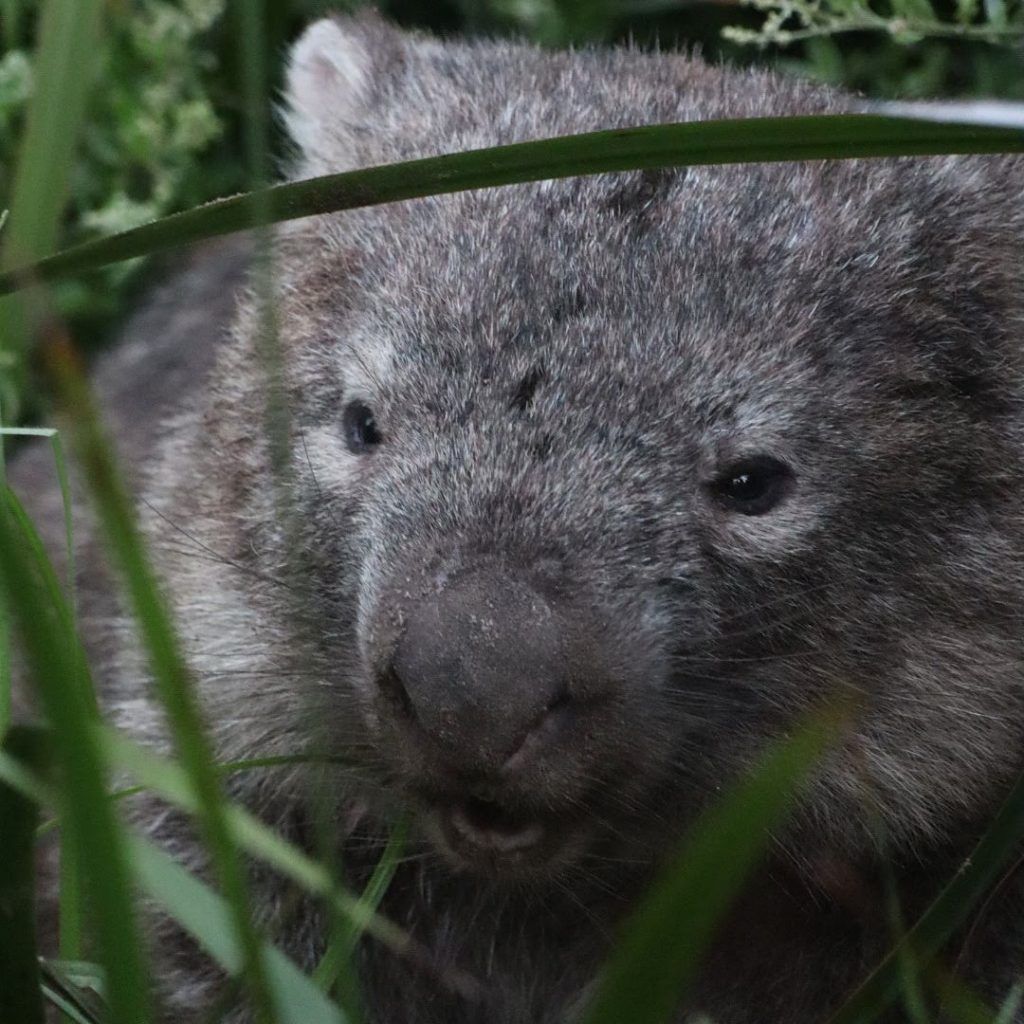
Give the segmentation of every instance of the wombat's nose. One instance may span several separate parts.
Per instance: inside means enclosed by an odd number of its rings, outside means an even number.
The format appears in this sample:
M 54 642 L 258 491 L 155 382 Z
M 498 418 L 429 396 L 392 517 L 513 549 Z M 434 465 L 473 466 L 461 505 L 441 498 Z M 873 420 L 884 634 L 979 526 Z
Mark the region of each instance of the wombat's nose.
M 378 680 L 399 714 L 404 714 L 437 745 L 449 768 L 469 774 L 493 774 L 521 759 L 514 756 L 530 741 L 550 734 L 553 718 L 563 718 L 568 702 L 568 677 L 557 621 L 550 605 L 528 582 L 490 570 L 481 570 L 456 578 L 435 598 L 423 601 L 406 612 L 404 630 L 389 667 Z

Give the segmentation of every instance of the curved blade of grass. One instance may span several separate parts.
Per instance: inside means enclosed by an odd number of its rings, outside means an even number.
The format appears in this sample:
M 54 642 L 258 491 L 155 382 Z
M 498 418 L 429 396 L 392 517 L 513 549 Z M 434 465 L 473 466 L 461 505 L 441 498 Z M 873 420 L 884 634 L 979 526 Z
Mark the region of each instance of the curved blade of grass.
M 844 1005 L 829 1019 L 828 1024 L 865 1024 L 876 1019 L 900 995 L 902 963 L 907 951 L 921 962 L 927 962 L 937 953 L 999 877 L 1024 836 L 1024 774 L 1022 774 L 984 835 L 956 874 L 899 943 L 853 993 Z
M 0 844 L 0 1021 L 17 1021 L 21 1024 L 43 1024 L 44 1015 L 35 937 L 34 908 L 34 854 L 35 832 L 39 811 L 37 803 L 13 788 L 0 782 L 0 821 L 3 831 L 3 840 Z M 6 736 L 2 747 L 6 754 L 41 775 L 46 775 L 49 756 L 48 735 L 39 730 L 17 725 Z
M 231 976 L 243 974 L 246 956 L 238 940 L 232 912 L 225 900 L 213 892 L 156 846 L 138 837 L 131 837 L 130 848 L 133 865 L 143 885 Z M 345 1024 L 346 1019 L 342 1013 L 293 962 L 272 946 L 264 946 L 263 953 L 269 984 L 277 995 L 278 1015 L 275 1019 L 282 1024 Z
M 737 785 L 729 797 L 700 821 L 670 868 L 664 872 L 626 923 L 600 981 L 594 1001 L 584 1018 L 585 1024 L 662 1024 L 672 1018 L 695 976 L 701 959 L 723 918 L 770 839 L 770 831 L 782 823 L 802 786 L 829 745 L 835 740 L 846 716 L 833 709 L 812 717 L 790 737 L 773 745 L 751 776 Z
M 364 890 L 359 898 L 360 914 L 375 914 L 394 876 L 407 838 L 408 828 L 407 822 L 402 821 L 392 829 L 386 846 Z M 314 980 L 325 991 L 332 989 L 354 952 L 363 928 L 356 925 L 352 919 L 348 919 L 346 928 L 338 929 L 314 972 Z M 352 985 L 355 979 L 348 979 L 347 984 Z
M 589 133 L 440 156 L 326 176 L 219 200 L 129 231 L 77 246 L 40 261 L 0 275 L 0 295 L 16 290 L 26 279 L 48 280 L 252 226 L 430 195 L 537 180 L 634 169 L 715 164 L 959 153 L 1024 152 L 1024 130 L 1004 127 L 949 124 L 863 114 L 740 119 L 667 124 Z
M 147 985 L 139 934 L 132 906 L 122 830 L 106 794 L 105 770 L 93 736 L 93 717 L 75 681 L 81 666 L 62 627 L 67 614 L 54 609 L 54 600 L 30 554 L 32 546 L 19 524 L 25 522 L 24 512 L 13 493 L 5 487 L 0 505 L 0 584 L 23 639 L 28 667 L 53 731 L 53 749 L 62 780 L 60 805 L 69 840 L 89 881 L 97 936 L 109 982 L 110 1024 L 134 1024 L 149 1019 Z
M 149 661 L 157 694 L 166 712 L 175 748 L 194 786 L 198 799 L 199 819 L 218 878 L 227 899 L 247 965 L 245 973 L 257 1022 L 269 1022 L 275 1019 L 274 998 L 265 975 L 259 939 L 250 917 L 247 882 L 226 826 L 223 794 L 211 747 L 167 606 L 144 551 L 133 507 L 101 429 L 90 391 L 66 336 L 53 330 L 44 347 L 47 366 L 64 409 L 71 413 L 72 436 L 110 550 L 120 573 Z

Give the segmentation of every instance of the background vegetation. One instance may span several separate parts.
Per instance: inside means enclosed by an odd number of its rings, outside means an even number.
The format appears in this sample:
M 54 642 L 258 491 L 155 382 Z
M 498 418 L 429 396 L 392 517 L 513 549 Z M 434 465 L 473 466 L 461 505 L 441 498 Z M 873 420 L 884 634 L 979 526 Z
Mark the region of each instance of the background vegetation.
M 140 278 L 136 265 L 100 260 L 95 249 L 80 252 L 81 276 L 59 281 L 50 296 L 33 287 L 0 302 L 1 406 L 7 421 L 24 399 L 22 367 L 30 346 L 43 354 L 49 388 L 70 417 L 72 442 L 150 661 L 174 740 L 176 762 L 158 760 L 104 726 L 96 705 L 89 666 L 76 639 L 74 603 L 47 563 L 34 529 L 11 492 L 0 490 L 0 964 L 0 1019 L 32 1024 L 42 1020 L 41 992 L 72 1021 L 134 1024 L 149 1018 L 150 999 L 131 882 L 159 901 L 234 976 L 244 980 L 260 1019 L 312 1024 L 359 1019 L 355 987 L 346 976 L 347 955 L 361 931 L 410 956 L 409 937 L 373 913 L 402 845 L 396 835 L 364 893 L 347 893 L 329 866 L 290 846 L 221 796 L 222 776 L 253 765 L 215 765 L 176 638 L 68 338 L 92 343 L 103 334 Z M 264 135 L 266 101 L 286 38 L 326 4 L 309 0 L 261 5 L 254 0 L 48 0 L 0 0 L 0 207 L 14 210 L 0 240 L 4 269 L 263 180 L 263 153 L 280 151 L 280 138 Z M 913 97 L 931 93 L 1021 95 L 1021 0 L 966 0 L 937 8 L 922 0 L 878 3 L 758 0 L 758 9 L 660 0 L 395 0 L 381 5 L 400 21 L 446 31 L 519 31 L 549 46 L 632 37 L 642 43 L 701 44 L 712 57 L 765 60 L 877 94 Z M 680 850 L 678 863 L 627 929 L 588 1019 L 592 1021 L 663 1021 L 687 976 L 644 973 L 657 960 L 692 963 L 841 717 L 833 708 L 766 754 L 763 768 L 741 784 Z M 623 166 L 786 157 L 813 138 L 817 155 L 954 150 L 968 146 L 1024 149 L 1024 137 L 826 120 L 797 126 L 773 122 L 738 135 L 700 125 L 642 133 L 617 151 L 600 137 L 537 148 L 529 173 L 516 154 L 463 159 L 454 186 Z M 1018 787 L 963 871 L 834 1020 L 843 1024 L 873 1020 L 891 1001 L 903 999 L 915 1024 L 922 1024 L 912 960 L 938 948 L 997 874 L 1024 829 L 1024 788 Z M 265 863 L 331 907 L 339 923 L 327 955 L 310 978 L 266 945 L 250 921 L 240 851 Z M 121 825 L 109 795 L 115 770 L 197 816 L 207 837 L 218 881 L 214 892 Z M 32 841 L 61 824 L 61 956 L 38 962 L 32 938 Z M 294 200 L 341 208 L 363 189 L 363 199 L 429 193 L 440 181 L 430 163 L 410 170 L 344 176 L 316 190 L 294 186 Z M 49 728 L 9 730 L 9 626 L 16 631 Z M 125 252 L 142 254 L 188 232 L 181 221 L 139 232 Z M 994 1021 L 997 1010 L 962 992 L 957 1011 L 965 1021 Z M 187 224 L 224 229 L 220 208 L 198 212 Z M 0 292 L 37 281 L 38 274 L 14 282 L 0 274 Z M 1007 1019 L 1020 993 L 1010 992 L 999 1019 Z M 270 199 L 250 208 L 275 213 Z M 45 316 L 52 301 L 62 317 Z

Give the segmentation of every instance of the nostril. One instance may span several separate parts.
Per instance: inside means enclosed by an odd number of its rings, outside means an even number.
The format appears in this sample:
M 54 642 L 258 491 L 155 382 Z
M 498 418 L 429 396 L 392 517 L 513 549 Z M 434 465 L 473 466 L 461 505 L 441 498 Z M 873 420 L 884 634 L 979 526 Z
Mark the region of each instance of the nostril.
M 576 702 L 567 687 L 562 687 L 551 697 L 537 716 L 518 740 L 502 767 L 502 771 L 507 774 L 516 772 L 525 766 L 558 737 L 571 728 L 575 718 Z
M 378 675 L 378 687 L 387 700 L 409 718 L 415 720 L 417 716 L 413 703 L 404 684 L 394 667 L 392 665 Z

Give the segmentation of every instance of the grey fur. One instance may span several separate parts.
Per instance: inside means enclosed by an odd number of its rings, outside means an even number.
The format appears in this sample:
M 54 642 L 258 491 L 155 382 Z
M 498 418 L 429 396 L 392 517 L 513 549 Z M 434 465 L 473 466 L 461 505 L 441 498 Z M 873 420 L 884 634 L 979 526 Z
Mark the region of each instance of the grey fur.
M 366 848 L 400 807 L 418 811 L 413 859 L 401 869 L 383 908 L 431 950 L 440 968 L 459 968 L 483 981 L 483 1001 L 465 1001 L 435 978 L 367 944 L 360 955 L 372 1022 L 551 1024 L 567 1020 L 593 978 L 619 921 L 661 855 L 766 743 L 824 695 L 852 685 L 866 697 L 863 717 L 819 773 L 794 822 L 719 937 L 687 1008 L 725 1024 L 820 1021 L 886 948 L 875 838 L 882 823 L 908 912 L 919 910 L 953 869 L 1024 763 L 1024 529 L 1019 494 L 1024 467 L 1024 159 L 1009 156 L 767 165 L 624 174 L 478 191 L 296 222 L 278 233 L 278 312 L 292 414 L 288 527 L 282 526 L 261 412 L 266 388 L 256 351 L 258 303 L 246 298 L 203 392 L 172 419 L 147 468 L 145 515 L 219 748 L 230 759 L 326 748 L 363 765 L 331 779 L 339 846 L 356 878 L 373 866 Z M 504 42 L 435 42 L 367 16 L 315 24 L 293 51 L 287 113 L 300 176 L 479 146 L 647 122 L 850 109 L 848 98 L 770 74 L 713 68 L 691 57 L 617 49 L 555 54 Z M 518 775 L 494 784 L 504 804 L 547 821 L 551 858 L 522 870 L 470 870 L 423 801 L 479 794 L 480 776 L 459 791 L 448 757 L 459 737 L 443 724 L 406 725 L 377 687 L 410 623 L 468 574 L 477 590 L 511 580 L 527 595 L 506 614 L 544 649 L 540 676 L 570 672 L 572 714 Z M 1014 877 L 954 951 L 965 977 L 998 1000 L 1019 971 L 1021 885 Z M 739 459 L 769 454 L 792 469 L 791 492 L 762 516 L 727 509 L 709 486 Z M 196 1020 L 221 980 L 172 932 L 160 951 L 171 1020 Z M 235 794 L 299 841 L 310 841 L 305 777 L 298 772 L 244 778 Z M 123 725 L 159 746 L 164 730 L 130 641 L 124 639 L 113 705 Z M 323 952 L 325 923 L 303 903 L 280 926 L 284 948 L 308 966 Z M 355 399 L 371 405 L 384 440 L 375 451 L 352 455 L 343 438 L 344 407 Z M 502 724 L 472 692 L 442 710 L 483 730 L 479 755 Z M 422 676 L 423 722 L 444 703 L 435 664 L 399 658 L 405 674 Z M 151 812 L 150 828 L 194 864 L 202 859 L 179 819 Z M 258 876 L 259 905 L 268 917 L 291 899 L 280 883 Z M 506 683 L 518 686 L 508 635 L 498 636 Z M 564 626 L 564 650 L 538 624 L 550 613 Z M 509 714 L 533 715 L 529 693 Z

